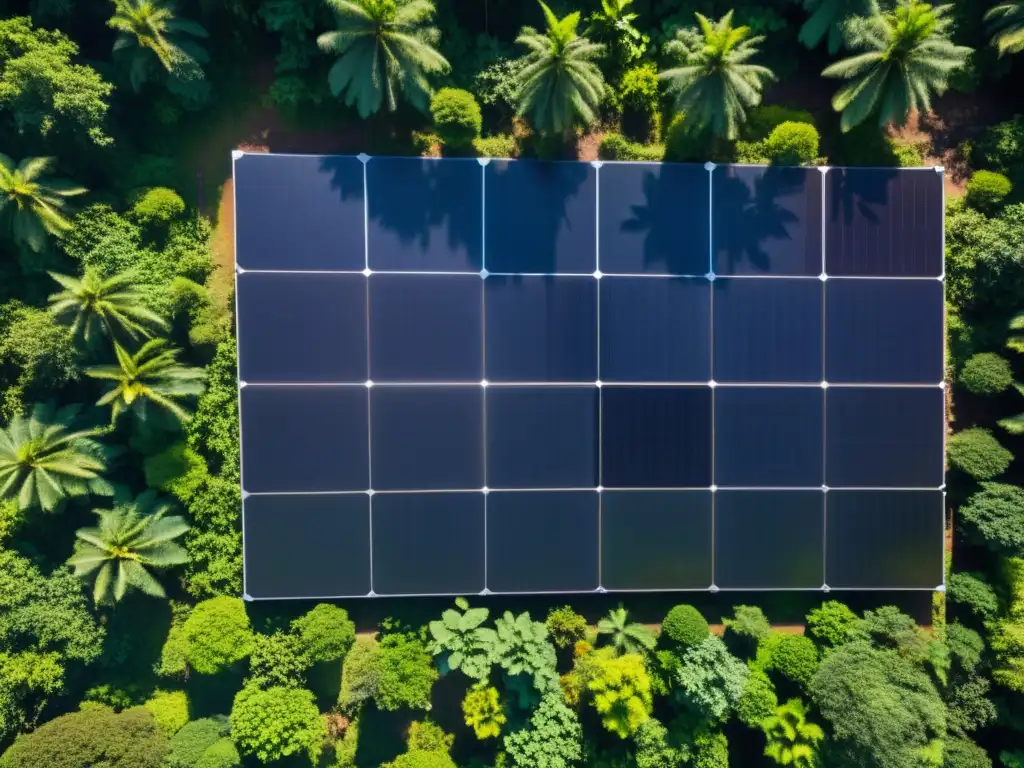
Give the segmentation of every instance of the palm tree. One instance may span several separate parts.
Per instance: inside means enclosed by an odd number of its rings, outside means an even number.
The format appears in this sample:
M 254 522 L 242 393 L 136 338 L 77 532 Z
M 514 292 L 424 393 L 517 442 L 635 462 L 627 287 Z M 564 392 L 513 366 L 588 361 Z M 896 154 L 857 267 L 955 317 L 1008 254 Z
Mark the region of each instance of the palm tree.
M 202 77 L 201 65 L 209 60 L 207 53 L 193 38 L 207 38 L 209 33 L 198 23 L 176 17 L 174 5 L 163 0 L 114 0 L 115 12 L 106 24 L 118 32 L 113 48 L 115 56 L 123 57 L 128 68 L 131 85 L 137 92 L 148 78 L 154 59 L 166 71 L 184 79 L 198 79 Z
M 66 202 L 64 198 L 85 193 L 86 189 L 69 181 L 43 178 L 54 164 L 54 158 L 48 157 L 26 158 L 17 164 L 6 155 L 0 154 L 0 216 L 4 228 L 16 243 L 23 243 L 36 252 L 43 250 L 47 234 L 58 236 L 72 227 L 66 216 Z
M 150 326 L 165 330 L 169 328 L 167 321 L 144 306 L 145 296 L 133 286 L 135 275 L 128 271 L 105 279 L 95 269 L 89 268 L 81 279 L 51 272 L 50 276 L 65 289 L 49 297 L 50 309 L 57 317 L 72 316 L 72 333 L 81 334 L 87 344 L 96 338 L 97 329 L 113 337 L 117 331 L 122 331 L 134 340 L 139 335 L 147 337 L 152 335 Z
M 951 21 L 947 15 L 950 6 L 932 6 L 918 0 L 898 0 L 893 11 L 881 11 L 876 0 L 872 0 L 872 16 L 851 19 L 846 26 L 846 42 L 849 48 L 863 52 L 833 64 L 823 71 L 824 76 L 850 80 L 832 97 L 833 108 L 842 112 L 841 127 L 845 133 L 877 112 L 880 125 L 903 124 L 911 110 L 930 110 L 932 92 L 940 94 L 947 89 L 949 74 L 964 64 L 972 49 L 954 45 L 948 37 Z
M 768 742 L 764 753 L 778 764 L 798 768 L 815 768 L 817 764 L 817 745 L 825 737 L 821 727 L 806 720 L 807 711 L 803 702 L 798 699 L 792 699 L 776 709 L 776 714 L 767 718 L 760 724 Z
M 547 31 L 543 34 L 531 27 L 523 27 L 516 42 L 527 47 L 530 51 L 520 59 L 519 87 L 517 92 L 518 114 L 528 116 L 535 129 L 541 132 L 563 133 L 571 129 L 578 118 L 587 125 L 596 120 L 596 110 L 606 90 L 603 75 L 594 61 L 605 53 L 605 46 L 594 43 L 576 32 L 581 18 L 578 11 L 559 20 L 543 1 L 539 0 L 547 25 Z
M 656 636 L 651 630 L 641 624 L 628 622 L 628 612 L 624 607 L 620 606 L 610 612 L 608 616 L 599 620 L 597 627 L 598 635 L 607 635 L 617 655 L 634 654 L 641 654 L 654 648 L 656 644 Z
M 845 23 L 852 17 L 869 15 L 872 11 L 871 0 L 804 0 L 804 8 L 812 12 L 800 30 L 799 41 L 809 48 L 814 48 L 827 36 L 828 40 L 827 49 L 830 54 L 835 54 L 843 44 Z
M 99 474 L 107 469 L 106 453 L 100 443 L 93 439 L 95 429 L 73 429 L 79 414 L 79 406 L 75 405 L 57 409 L 48 404 L 36 404 L 29 416 L 17 415 L 7 428 L 0 431 L 0 498 L 16 498 L 20 509 L 26 509 L 37 505 L 45 511 L 52 511 L 63 498 L 89 494 L 112 495 L 114 489 Z
M 93 366 L 84 370 L 87 375 L 94 378 L 115 382 L 115 386 L 98 400 L 97 405 L 112 405 L 112 422 L 116 420 L 125 409 L 134 408 L 141 419 L 146 419 L 146 406 L 150 402 L 170 412 L 180 421 L 188 420 L 191 416 L 174 399 L 201 394 L 204 388 L 203 381 L 205 374 L 202 369 L 183 366 L 176 360 L 179 350 L 171 348 L 166 339 L 154 339 L 145 343 L 135 354 L 131 355 L 115 342 L 114 347 L 118 363 L 114 365 Z
M 131 586 L 150 596 L 165 597 L 165 591 L 157 580 L 147 571 L 147 567 L 169 567 L 187 562 L 187 551 L 174 541 L 190 528 L 181 516 L 165 517 L 172 505 L 157 501 L 155 494 L 148 491 L 131 504 L 117 506 L 112 510 L 93 510 L 99 519 L 99 526 L 79 529 L 74 553 L 67 562 L 74 567 L 76 576 L 82 577 L 94 575 L 93 598 L 97 605 L 109 598 L 113 584 L 113 602 L 119 601 Z
M 626 64 L 642 57 L 649 42 L 649 38 L 641 33 L 633 24 L 640 14 L 626 12 L 628 8 L 635 0 L 601 0 L 601 8 L 587 16 L 587 27 L 584 32 L 585 36 L 599 42 L 607 42 L 616 53 L 616 59 L 619 64 Z
M 678 30 L 675 39 L 665 46 L 666 52 L 680 60 L 681 66 L 661 72 L 659 77 L 669 83 L 668 92 L 676 96 L 676 110 L 686 116 L 686 123 L 698 131 L 707 129 L 717 136 L 733 139 L 738 136 L 740 125 L 746 120 L 746 110 L 760 103 L 762 88 L 775 77 L 771 69 L 746 62 L 758 53 L 758 45 L 764 37 L 752 36 L 749 26 L 733 27 L 731 11 L 714 24 L 700 13 L 696 14 L 700 29 L 690 28 Z
M 345 93 L 345 103 L 356 107 L 362 119 L 378 112 L 385 101 L 390 112 L 397 109 L 399 91 L 419 110 L 427 109 L 432 90 L 427 75 L 448 72 L 449 63 L 435 48 L 440 36 L 439 30 L 429 24 L 435 9 L 431 0 L 326 0 L 337 20 L 337 29 L 320 35 L 317 40 L 320 50 L 339 56 L 328 73 L 329 86 L 335 97 Z
M 1000 56 L 1006 53 L 1018 53 L 1024 49 L 1024 0 L 1009 0 L 993 7 L 985 15 L 985 19 L 993 36 L 992 43 L 997 46 Z

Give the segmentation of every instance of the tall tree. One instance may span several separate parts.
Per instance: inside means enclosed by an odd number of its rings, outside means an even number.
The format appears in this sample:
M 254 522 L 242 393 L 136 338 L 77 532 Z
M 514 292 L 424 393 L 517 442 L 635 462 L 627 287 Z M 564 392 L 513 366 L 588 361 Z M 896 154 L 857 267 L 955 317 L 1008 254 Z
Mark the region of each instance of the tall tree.
M 520 61 L 519 87 L 516 95 L 519 115 L 528 117 L 534 128 L 541 132 L 561 133 L 570 130 L 579 121 L 588 124 L 595 122 L 598 106 L 606 90 L 603 75 L 594 61 L 605 53 L 605 46 L 593 42 L 577 33 L 580 17 L 580 12 L 572 13 L 559 20 L 543 1 L 539 0 L 547 25 L 546 33 L 542 33 L 531 27 L 523 27 L 516 41 L 530 50 Z
M 829 53 L 834 55 L 841 48 L 844 38 L 844 27 L 847 21 L 856 16 L 864 16 L 872 13 L 871 0 L 803 0 L 804 9 L 812 12 L 799 31 L 799 41 L 809 48 L 814 48 L 827 36 L 827 48 Z
M 208 38 L 206 30 L 198 23 L 176 17 L 174 5 L 164 0 L 114 0 L 115 14 L 107 21 L 107 25 L 118 32 L 113 49 L 115 57 L 122 58 L 128 70 L 131 86 L 138 91 L 151 74 L 155 62 L 168 73 L 184 79 L 198 79 L 202 77 L 202 65 L 208 61 L 208 54 L 194 38 Z
M 119 330 L 135 340 L 139 335 L 147 337 L 152 335 L 152 327 L 167 331 L 169 326 L 166 320 L 144 306 L 145 296 L 134 287 L 135 275 L 127 271 L 108 278 L 101 277 L 97 270 L 89 268 L 81 279 L 50 272 L 50 276 L 65 289 L 49 297 L 50 311 L 58 317 L 72 316 L 71 330 L 75 334 L 81 334 L 87 344 L 91 343 L 101 332 L 113 337 Z
M 94 510 L 100 521 L 97 527 L 83 528 L 76 531 L 75 552 L 67 562 L 74 567 L 76 577 L 93 577 L 93 598 L 97 605 L 111 597 L 115 603 L 123 598 L 130 586 L 152 596 L 165 597 L 165 590 L 146 568 L 167 567 L 187 562 L 187 551 L 174 541 L 186 532 L 189 526 L 181 516 L 165 516 L 172 509 L 169 503 L 159 501 L 152 492 L 147 492 L 128 505 L 118 505 L 112 510 Z
M 599 635 L 608 636 L 611 646 L 615 649 L 616 655 L 632 654 L 641 654 L 645 651 L 650 651 L 655 647 L 657 640 L 653 632 L 642 624 L 629 622 L 628 612 L 624 607 L 620 606 L 610 612 L 608 616 L 600 619 L 597 625 L 597 631 Z
M 780 765 L 798 768 L 814 768 L 818 765 L 817 756 L 817 746 L 824 738 L 824 732 L 820 726 L 807 721 L 807 708 L 800 699 L 791 699 L 777 709 L 774 715 L 767 718 L 761 725 L 766 737 L 765 755 Z
M 680 61 L 680 66 L 661 72 L 659 77 L 668 82 L 668 91 L 675 96 L 675 109 L 686 116 L 686 124 L 698 131 L 708 130 L 716 136 L 734 140 L 747 116 L 746 110 L 759 104 L 764 86 L 775 78 L 773 72 L 764 66 L 748 63 L 759 51 L 758 45 L 764 37 L 752 36 L 749 26 L 733 27 L 731 11 L 714 23 L 699 13 L 695 14 L 700 28 L 685 28 L 678 31 L 675 39 L 665 46 L 665 51 Z
M 998 48 L 1000 56 L 1006 53 L 1018 53 L 1024 50 L 1024 0 L 1009 0 L 993 7 L 986 13 L 984 18 L 993 37 L 991 42 Z
M 323 52 L 339 56 L 328 73 L 329 85 L 334 96 L 344 95 L 346 105 L 355 106 L 363 119 L 377 112 L 384 103 L 391 112 L 397 109 L 399 91 L 413 106 L 425 112 L 432 91 L 427 75 L 446 73 L 450 64 L 435 48 L 441 34 L 430 23 L 435 11 L 432 0 L 325 0 L 336 16 L 337 29 L 321 34 L 316 41 Z
M 6 232 L 16 243 L 23 244 L 37 252 L 44 248 L 47 235 L 59 235 L 71 228 L 71 223 L 66 217 L 66 203 L 65 198 L 86 193 L 86 189 L 69 181 L 45 178 L 48 172 L 53 166 L 55 158 L 45 157 L 26 158 L 19 163 L 0 153 L 0 222 Z
M 833 64 L 822 71 L 824 76 L 849 80 L 832 98 L 833 108 L 842 113 L 841 126 L 845 133 L 876 113 L 880 125 L 902 125 L 912 110 L 927 111 L 931 108 L 931 95 L 945 92 L 951 73 L 963 65 L 972 49 L 967 47 L 954 45 L 949 38 L 952 22 L 947 14 L 951 6 L 932 6 L 918 0 L 899 0 L 892 11 L 882 11 L 876 0 L 872 0 L 872 15 L 850 19 L 845 28 L 846 43 L 849 48 L 862 52 Z
M 90 494 L 111 495 L 114 489 L 100 476 L 107 468 L 106 454 L 100 443 L 93 439 L 96 429 L 74 430 L 73 425 L 79 415 L 79 406 L 73 405 L 58 410 L 48 404 L 36 404 L 29 417 L 17 415 L 5 430 L 0 430 L 0 498 L 17 498 L 19 506 L 24 509 L 38 505 L 45 511 L 50 511 L 64 498 Z
M 134 408 L 141 419 L 145 419 L 148 402 L 168 411 L 181 421 L 187 421 L 190 415 L 176 400 L 180 398 L 202 394 L 204 387 L 205 372 L 201 369 L 183 366 L 177 360 L 179 350 L 170 347 L 166 339 L 153 339 L 144 344 L 135 354 L 130 354 L 115 342 L 114 347 L 118 365 L 105 365 L 88 367 L 84 372 L 90 377 L 114 382 L 114 387 L 97 401 L 97 405 L 112 405 L 112 421 L 116 420 L 125 409 Z

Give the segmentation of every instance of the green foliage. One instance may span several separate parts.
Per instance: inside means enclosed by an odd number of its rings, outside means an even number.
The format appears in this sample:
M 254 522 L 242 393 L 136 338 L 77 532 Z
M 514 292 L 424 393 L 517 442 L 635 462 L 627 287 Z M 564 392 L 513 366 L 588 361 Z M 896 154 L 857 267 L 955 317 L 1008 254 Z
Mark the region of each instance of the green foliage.
M 494 643 L 495 631 L 481 626 L 489 617 L 489 610 L 485 608 L 469 609 L 469 603 L 463 598 L 458 598 L 455 605 L 461 610 L 449 609 L 443 612 L 441 619 L 430 622 L 429 631 L 432 639 L 429 648 L 430 652 L 439 657 L 438 664 L 442 675 L 452 670 L 461 670 L 468 677 L 477 681 L 484 681 L 489 674 L 491 666 L 491 648 Z
M 201 674 L 215 674 L 228 668 L 250 655 L 253 648 L 253 635 L 243 600 L 227 597 L 216 597 L 199 603 L 185 623 L 183 628 L 187 662 L 193 670 Z
M 950 464 L 977 480 L 990 480 L 1005 472 L 1014 456 L 999 443 L 989 430 L 977 427 L 971 427 L 955 434 L 948 440 L 947 453 Z
M 1017 115 L 1013 119 L 996 124 L 987 128 L 980 139 L 971 144 L 971 161 L 978 167 L 989 169 L 1000 173 L 1010 178 L 1014 183 L 1019 184 L 1024 174 L 1024 116 Z
M 210 748 L 229 734 L 230 728 L 227 718 L 220 716 L 212 718 L 206 718 L 186 723 L 170 740 L 168 753 L 166 759 L 166 768 L 196 768 Z
M 994 703 L 988 698 L 991 686 L 988 678 L 974 673 L 970 673 L 959 677 L 945 692 L 944 697 L 946 705 L 947 729 L 950 734 L 964 735 L 989 725 L 996 720 L 997 712 Z
M 516 95 L 518 115 L 527 117 L 534 129 L 541 133 L 564 133 L 580 123 L 587 127 L 596 121 L 598 106 L 606 90 L 604 78 L 595 61 L 605 53 L 606 48 L 577 33 L 581 13 L 574 12 L 559 20 L 544 3 L 540 2 L 548 29 L 542 33 L 531 27 L 523 27 L 516 41 L 530 51 L 521 58 L 519 86 Z
M 30 157 L 17 162 L 0 153 L 0 233 L 17 245 L 22 245 L 35 252 L 43 251 L 47 243 L 47 236 L 59 236 L 71 228 L 65 198 L 85 194 L 86 189 L 67 180 L 47 178 L 55 163 L 53 157 Z
M 165 226 L 185 212 L 185 204 L 181 197 L 174 190 L 163 187 L 155 187 L 148 190 L 137 199 L 132 208 L 132 215 L 142 226 Z
M 780 765 L 791 765 L 797 768 L 814 768 L 818 765 L 817 750 L 825 735 L 821 727 L 807 720 L 807 708 L 800 699 L 791 699 L 777 709 L 776 713 L 761 723 L 767 742 L 764 754 Z
M 974 172 L 967 186 L 966 199 L 969 205 L 987 215 L 992 215 L 998 211 L 1013 189 L 1013 183 L 1005 176 L 997 172 L 983 170 L 979 170 Z
M 999 600 L 995 591 L 982 574 L 971 572 L 956 572 L 949 577 L 947 587 L 947 596 L 949 600 L 966 608 L 981 622 L 989 621 L 995 617 L 999 610 Z
M 49 702 L 50 697 L 58 695 L 64 687 L 64 668 L 58 653 L 38 653 L 29 650 L 12 654 L 0 650 L 0 739 L 6 740 L 27 726 L 34 724 Z
M 355 624 L 350 620 L 346 610 L 334 605 L 323 603 L 316 606 L 304 615 L 294 620 L 290 626 L 298 639 L 302 653 L 310 663 L 317 663 L 342 660 L 350 650 L 355 640 Z
M 982 486 L 982 490 L 972 495 L 960 509 L 960 518 L 973 532 L 978 540 L 995 552 L 1012 556 L 1024 554 L 1024 490 L 1016 486 L 1001 483 L 985 482 Z
M 809 637 L 784 633 L 775 633 L 762 640 L 758 647 L 756 664 L 766 670 L 773 670 L 790 680 L 805 688 L 818 668 L 819 663 L 817 647 Z
M 806 617 L 806 631 L 810 637 L 827 648 L 838 646 L 846 642 L 849 630 L 858 620 L 856 614 L 843 603 L 838 601 L 830 600 L 824 602 L 817 608 L 811 610 Z
M 884 606 L 875 610 L 865 611 L 863 619 L 859 620 L 850 630 L 849 639 L 870 642 L 875 648 L 896 650 L 902 659 L 920 665 L 929 664 L 942 682 L 946 683 L 946 676 L 950 663 L 947 647 L 940 639 L 915 623 L 911 617 L 901 612 L 894 606 Z
M 729 768 L 729 762 L 728 743 L 725 734 L 720 732 L 700 731 L 694 736 L 694 747 L 696 751 L 693 763 L 694 768 Z
M 598 640 L 606 635 L 616 655 L 635 654 L 641 654 L 654 649 L 657 639 L 653 631 L 639 623 L 629 623 L 627 610 L 621 606 L 610 612 L 608 616 L 600 619 L 597 625 Z
M 636 768 L 682 768 L 689 763 L 691 755 L 689 744 L 681 743 L 675 734 L 651 716 L 638 727 L 634 735 Z
M 196 764 L 194 768 L 239 768 L 241 764 L 241 757 L 231 738 L 221 738 L 207 749 Z
M 353 713 L 358 710 L 361 704 L 373 698 L 379 687 L 380 670 L 379 663 L 379 648 L 376 640 L 371 637 L 357 637 L 344 661 L 341 686 L 339 696 L 339 705 L 346 712 Z
M 944 744 L 942 768 L 992 768 L 993 764 L 985 750 L 969 739 L 963 738 L 950 738 Z
M 471 147 L 474 141 L 480 137 L 482 118 L 480 108 L 473 94 L 467 91 L 453 88 L 443 88 L 436 92 L 431 100 L 430 109 L 435 130 L 445 145 L 453 149 L 463 149 Z
M 411 751 L 398 756 L 394 762 L 381 767 L 383 768 L 458 768 L 450 756 L 446 752 Z
M 307 755 L 311 764 L 316 765 L 326 738 L 326 727 L 316 706 L 314 696 L 311 692 L 299 688 L 273 687 L 266 690 L 247 685 L 235 697 L 230 716 L 231 734 L 242 755 L 254 755 L 265 763 L 293 755 Z
M 739 720 L 750 727 L 759 727 L 764 720 L 774 715 L 778 704 L 778 699 L 773 685 L 767 675 L 760 669 L 753 669 L 741 695 L 736 705 L 736 713 Z
M 498 691 L 492 686 L 482 688 L 474 688 L 468 691 L 462 702 L 462 708 L 465 719 L 466 725 L 472 728 L 477 738 L 482 740 L 499 736 L 503 725 L 507 720 L 502 707 Z
M 495 634 L 491 648 L 491 660 L 503 669 L 506 679 L 506 685 L 519 694 L 518 701 L 520 708 L 526 709 L 540 696 L 557 688 L 558 677 L 555 668 L 557 663 L 555 649 L 547 638 L 547 629 L 543 623 L 531 621 L 528 611 L 516 616 L 507 611 L 495 621 Z
M 518 149 L 515 138 L 507 134 L 500 134 L 491 136 L 478 138 L 473 141 L 473 146 L 478 156 L 482 157 L 499 158 L 511 158 L 516 156 Z
M 999 323 L 993 335 L 993 346 L 1003 342 L 1005 331 L 1002 319 L 1016 313 L 1019 308 L 1019 298 L 1024 290 L 1024 262 L 1018 256 L 1024 245 L 1024 204 L 1013 204 L 1005 207 L 998 217 L 988 218 L 979 212 L 964 206 L 953 206 L 948 210 L 946 230 L 947 263 L 947 301 L 964 312 L 969 321 L 973 312 L 983 313 L 985 318 L 1000 317 Z
M 745 656 L 754 649 L 760 641 L 771 633 L 771 625 L 760 607 L 754 606 L 739 605 L 735 607 L 733 618 L 723 618 L 724 631 L 723 638 L 733 652 L 742 652 Z
M 448 754 L 454 742 L 454 736 L 444 732 L 442 728 L 430 720 L 413 721 L 409 727 L 407 745 L 410 751 L 442 752 Z
M 158 691 L 142 705 L 151 713 L 157 726 L 167 737 L 171 737 L 189 722 L 189 700 L 185 691 Z
M 663 145 L 657 144 L 648 146 L 631 141 L 620 134 L 614 133 L 608 133 L 602 138 L 598 151 L 599 157 L 604 160 L 638 161 L 647 162 L 660 162 L 666 153 Z
M 607 45 L 616 71 L 621 71 L 622 67 L 642 58 L 650 42 L 650 38 L 635 27 L 633 22 L 638 18 L 639 14 L 626 12 L 634 0 L 601 0 L 600 8 L 592 12 L 587 18 L 588 25 L 584 34 L 594 40 Z
M 657 67 L 649 62 L 629 69 L 623 75 L 619 88 L 619 98 L 622 105 L 622 132 L 633 141 L 642 142 L 657 141 L 660 135 L 661 115 Z
M 78 355 L 71 333 L 62 326 L 48 312 L 13 301 L 0 306 L 0 391 L 2 395 L 0 414 L 8 420 L 27 411 L 26 403 L 43 399 L 80 378 L 76 363 Z
M 785 165 L 807 165 L 815 162 L 819 155 L 819 143 L 820 139 L 817 129 L 812 125 L 800 122 L 784 122 L 774 129 L 763 144 L 763 151 L 769 163 Z
M 1004 580 L 1007 586 L 1009 597 L 1006 615 L 989 625 L 989 644 L 995 656 L 992 678 L 996 683 L 1018 693 L 1024 693 L 1024 559 L 1016 558 L 1007 558 L 1003 564 Z
M 946 627 L 946 635 L 945 642 L 949 650 L 950 657 L 957 662 L 960 670 L 972 671 L 979 665 L 985 646 L 980 634 L 955 621 Z
M 709 636 L 710 632 L 707 621 L 699 611 L 692 606 L 683 604 L 673 607 L 668 613 L 663 621 L 661 629 L 661 640 L 674 647 L 687 648 L 700 644 Z
M 686 705 L 707 720 L 724 722 L 738 703 L 746 686 L 750 671 L 746 665 L 730 654 L 722 640 L 714 636 L 708 636 L 698 644 L 688 648 L 682 655 L 682 662 L 675 673 L 675 681 Z
M 809 48 L 814 48 L 827 36 L 827 47 L 829 55 L 835 55 L 842 46 L 844 39 L 844 27 L 851 18 L 869 16 L 873 9 L 871 0 L 803 0 L 804 8 L 811 12 L 801 29 L 799 35 L 799 41 Z
M 1024 10 L 1018 0 L 1008 0 L 997 4 L 987 11 L 984 18 L 988 25 L 988 29 L 992 36 L 992 44 L 998 48 L 1000 56 L 1006 53 L 1018 53 L 1024 49 Z
M 504 747 L 513 768 L 535 768 L 540 765 L 549 768 L 572 768 L 579 765 L 582 758 L 582 729 L 575 713 L 566 706 L 560 693 L 552 691 L 544 695 L 538 707 L 531 712 L 528 725 L 524 728 L 509 734 L 504 739 Z
M 167 749 L 167 739 L 157 726 L 151 714 L 145 708 L 135 708 L 117 714 L 106 708 L 90 708 L 82 711 L 58 717 L 46 723 L 33 732 L 19 738 L 0 758 L 0 768 L 109 768 L 161 768 Z
M 549 637 L 556 647 L 562 649 L 573 647 L 577 642 L 585 639 L 588 628 L 586 619 L 574 611 L 570 605 L 550 609 L 545 624 Z
M 628 654 L 616 657 L 599 657 L 596 662 L 596 674 L 586 685 L 604 727 L 624 739 L 635 733 L 638 727 L 650 717 L 653 705 L 653 698 L 650 679 L 645 668 L 643 658 L 636 654 Z
M 87 346 L 98 340 L 101 333 L 114 338 L 120 333 L 135 339 L 139 336 L 149 337 L 153 335 L 153 329 L 170 330 L 167 321 L 144 306 L 144 296 L 135 286 L 135 275 L 127 272 L 104 278 L 94 269 L 87 268 L 81 279 L 50 272 L 50 276 L 65 289 L 48 297 L 50 311 L 59 318 L 68 316 L 72 318 L 71 333 L 82 337 Z
M 378 669 L 378 683 L 374 699 L 379 708 L 386 711 L 392 711 L 404 708 L 430 710 L 430 696 L 433 685 L 439 675 L 424 643 L 414 635 L 402 633 L 392 633 L 384 636 L 379 642 L 377 663 Z
M 208 38 L 206 30 L 197 23 L 176 17 L 173 7 L 164 0 L 114 0 L 114 14 L 106 24 L 118 33 L 114 45 L 114 57 L 128 72 L 132 88 L 137 91 L 161 69 L 169 75 L 168 87 L 174 92 L 189 82 L 200 81 L 205 77 L 201 66 L 208 61 L 208 54 L 194 38 Z
M 249 662 L 249 674 L 245 685 L 264 688 L 279 687 L 290 687 L 299 688 L 303 686 L 310 662 L 304 653 L 302 642 L 293 634 L 278 631 L 270 635 L 255 634 Z
M 147 487 L 161 491 L 174 491 L 178 486 L 177 481 L 185 476 L 198 467 L 206 468 L 204 462 L 183 441 L 173 444 L 162 452 L 146 457 L 143 466 Z
M 979 395 L 989 396 L 998 394 L 1008 389 L 1013 381 L 1013 375 L 1009 363 L 1005 358 L 993 353 L 979 353 L 967 360 L 960 373 L 960 382 L 969 392 Z

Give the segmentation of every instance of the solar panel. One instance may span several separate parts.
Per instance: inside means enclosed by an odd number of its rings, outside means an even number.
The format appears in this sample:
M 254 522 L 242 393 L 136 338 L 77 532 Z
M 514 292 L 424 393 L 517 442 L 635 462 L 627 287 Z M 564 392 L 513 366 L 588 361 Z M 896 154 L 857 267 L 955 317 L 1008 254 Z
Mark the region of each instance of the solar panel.
M 246 596 L 250 599 L 714 589 L 933 589 L 942 583 L 944 457 L 942 176 L 931 169 L 862 169 L 263 155 L 235 156 L 238 333 Z

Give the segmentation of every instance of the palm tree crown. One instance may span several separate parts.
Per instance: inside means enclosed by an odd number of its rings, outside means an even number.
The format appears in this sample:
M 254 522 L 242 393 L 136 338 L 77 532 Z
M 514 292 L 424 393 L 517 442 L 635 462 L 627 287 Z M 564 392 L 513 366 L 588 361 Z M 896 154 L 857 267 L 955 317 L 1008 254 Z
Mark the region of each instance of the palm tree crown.
M 326 0 L 336 16 L 337 29 L 320 35 L 317 41 L 322 51 L 339 56 L 328 73 L 330 87 L 335 96 L 345 95 L 345 103 L 356 107 L 361 117 L 365 118 L 379 111 L 384 102 L 391 112 L 397 109 L 399 90 L 417 109 L 426 110 L 432 89 L 426 75 L 448 72 L 449 62 L 434 48 L 440 37 L 438 30 L 428 24 L 435 12 L 431 0 Z
M 624 607 L 620 606 L 598 622 L 597 631 L 599 635 L 607 635 L 618 656 L 632 653 L 639 654 L 653 649 L 656 643 L 656 636 L 651 630 L 639 623 L 628 623 L 628 612 Z
M 825 737 L 821 727 L 806 720 L 807 711 L 803 702 L 798 699 L 792 699 L 776 709 L 775 715 L 766 718 L 761 725 L 768 741 L 764 753 L 778 764 L 798 768 L 814 768 L 817 764 L 817 744 Z
M 548 30 L 543 34 L 530 27 L 523 27 L 516 41 L 530 50 L 521 60 L 520 81 L 517 95 L 519 116 L 528 116 L 534 128 L 542 132 L 562 133 L 572 128 L 578 119 L 587 125 L 595 121 L 598 106 L 605 92 L 604 77 L 594 61 L 605 53 L 605 47 L 577 34 L 580 17 L 578 12 L 570 14 L 560 21 L 541 0 Z
M 203 392 L 205 372 L 201 369 L 183 366 L 176 360 L 179 350 L 171 348 L 165 339 L 154 339 L 145 343 L 135 354 L 131 355 L 115 342 L 114 347 L 118 363 L 114 365 L 93 366 L 84 370 L 88 376 L 114 382 L 114 387 L 98 400 L 97 405 L 112 405 L 112 421 L 116 420 L 124 409 L 135 407 L 139 417 L 145 419 L 147 403 L 151 402 L 170 412 L 182 422 L 189 418 L 189 413 L 176 402 L 176 398 L 198 395 Z
M 863 52 L 833 64 L 823 71 L 824 76 L 850 80 L 832 97 L 833 108 L 842 112 L 841 125 L 843 132 L 848 131 L 877 111 L 880 125 L 903 124 L 912 110 L 930 110 L 932 92 L 940 94 L 947 89 L 949 75 L 964 63 L 972 49 L 954 45 L 947 36 L 952 22 L 947 16 L 950 6 L 932 6 L 918 0 L 900 0 L 892 11 L 881 12 L 876 0 L 872 0 L 872 16 L 852 18 L 845 27 L 847 47 Z
M 800 30 L 799 41 L 809 48 L 814 48 L 827 36 L 827 49 L 830 54 L 837 53 L 844 41 L 844 26 L 851 17 L 869 15 L 872 11 L 871 0 L 804 0 L 804 8 L 812 12 Z
M 50 276 L 65 289 L 49 297 L 50 309 L 57 317 L 72 316 L 72 333 L 81 333 L 87 345 L 95 338 L 98 330 L 112 336 L 118 331 L 122 331 L 135 340 L 139 334 L 146 337 L 152 336 L 150 327 L 168 330 L 168 323 L 160 316 L 143 306 L 144 296 L 133 286 L 134 274 L 126 272 L 103 279 L 96 270 L 89 268 L 81 279 L 50 272 Z
M 113 585 L 112 600 L 119 601 L 131 586 L 151 596 L 164 597 L 165 593 L 159 582 L 147 571 L 146 567 L 167 567 L 187 562 L 187 551 L 173 540 L 184 534 L 190 527 L 181 516 L 165 517 L 171 504 L 159 502 L 152 492 L 146 492 L 131 505 L 120 505 L 111 510 L 94 510 L 99 519 L 99 526 L 79 529 L 74 553 L 68 562 L 74 567 L 76 576 L 84 577 L 94 574 L 93 600 L 98 604 L 107 599 Z
M 72 426 L 78 417 L 79 407 L 75 405 L 57 409 L 47 404 L 36 404 L 29 416 L 16 415 L 6 430 L 0 430 L 0 498 L 16 498 L 21 509 L 37 506 L 49 512 L 64 498 L 89 494 L 112 495 L 113 489 L 99 474 L 107 469 L 106 454 L 101 444 L 91 438 L 97 433 L 94 429 L 75 430 Z
M 179 75 L 186 79 L 202 77 L 201 64 L 209 60 L 207 53 L 193 38 L 208 38 L 206 30 L 197 23 L 176 17 L 174 6 L 163 0 L 114 0 L 115 12 L 106 24 L 118 32 L 113 49 L 115 53 L 126 57 L 132 87 L 137 91 L 147 78 L 154 58 L 165 71 Z
M 681 66 L 665 70 L 658 76 L 669 83 L 669 93 L 676 95 L 676 110 L 686 115 L 687 124 L 698 130 L 709 129 L 714 135 L 732 139 L 738 136 L 740 125 L 746 120 L 746 110 L 760 103 L 762 88 L 775 77 L 770 69 L 746 62 L 758 53 L 758 45 L 764 37 L 752 36 L 749 26 L 733 27 L 731 11 L 714 24 L 698 12 L 699 29 L 690 28 L 678 30 L 676 39 L 666 44 L 665 51 L 681 61 Z
M 66 202 L 64 198 L 85 193 L 86 189 L 69 181 L 43 178 L 53 165 L 55 159 L 48 157 L 27 158 L 18 163 L 0 153 L 0 214 L 5 229 L 15 242 L 24 244 L 38 252 L 44 247 L 47 234 L 59 235 L 72 227 L 65 215 Z
M 1007 53 L 1018 53 L 1024 50 L 1024 0 L 1009 0 L 993 7 L 985 15 L 985 19 L 993 36 L 992 43 L 997 46 L 1000 55 Z

